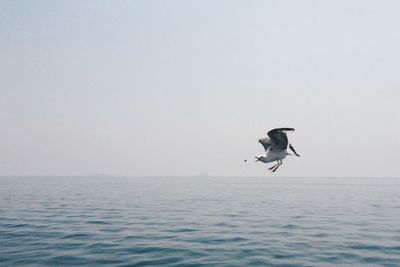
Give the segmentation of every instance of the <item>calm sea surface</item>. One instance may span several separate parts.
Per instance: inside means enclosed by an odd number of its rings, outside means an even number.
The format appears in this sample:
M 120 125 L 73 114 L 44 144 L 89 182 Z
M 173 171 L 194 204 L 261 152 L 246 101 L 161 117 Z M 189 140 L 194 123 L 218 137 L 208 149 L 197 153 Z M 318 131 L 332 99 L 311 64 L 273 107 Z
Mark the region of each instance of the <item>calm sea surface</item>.
M 234 178 L 170 177 L 148 178 L 112 177 L 0 177 L 0 266 L 225 266 L 400 266 L 400 179 L 376 178 Z

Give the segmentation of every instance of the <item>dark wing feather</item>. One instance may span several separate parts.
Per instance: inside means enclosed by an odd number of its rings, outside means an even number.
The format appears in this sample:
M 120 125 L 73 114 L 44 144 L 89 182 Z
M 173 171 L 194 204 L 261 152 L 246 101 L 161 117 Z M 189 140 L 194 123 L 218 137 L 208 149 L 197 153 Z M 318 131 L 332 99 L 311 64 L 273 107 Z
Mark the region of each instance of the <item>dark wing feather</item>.
M 292 128 L 279 128 L 268 131 L 268 134 L 274 146 L 275 146 L 280 149 L 284 150 L 287 149 L 288 143 L 288 139 L 286 134 L 285 131 L 294 131 L 294 129 Z
M 300 155 L 299 155 L 291 144 L 289 144 L 289 148 L 293 151 L 296 156 L 300 157 Z
M 262 137 L 264 138 L 260 138 L 258 142 L 262 144 L 266 152 L 272 145 L 270 139 L 267 137 Z

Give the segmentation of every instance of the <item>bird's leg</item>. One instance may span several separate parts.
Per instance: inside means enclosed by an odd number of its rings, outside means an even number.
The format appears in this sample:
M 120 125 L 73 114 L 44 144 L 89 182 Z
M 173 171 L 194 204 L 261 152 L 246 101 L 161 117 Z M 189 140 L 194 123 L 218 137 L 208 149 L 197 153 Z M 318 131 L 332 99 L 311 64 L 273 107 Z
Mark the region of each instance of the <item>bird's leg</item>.
M 278 165 L 279 165 L 279 160 L 278 160 L 276 165 L 272 166 L 273 167 L 268 168 L 268 170 L 272 170 L 274 168 Z
M 280 166 L 280 162 L 278 159 L 278 164 L 275 166 L 274 167 L 271 171 L 271 172 L 275 172 L 279 167 Z
M 277 160 L 277 164 L 273 166 L 270 168 L 269 169 L 270 171 L 271 169 L 273 173 L 275 168 L 276 169 L 278 166 L 279 168 L 280 162 L 280 160 Z
M 271 172 L 275 172 L 279 167 L 281 165 L 279 165 L 275 167 Z
M 282 161 L 279 160 L 278 162 L 280 163 L 271 171 L 274 172 L 282 165 Z

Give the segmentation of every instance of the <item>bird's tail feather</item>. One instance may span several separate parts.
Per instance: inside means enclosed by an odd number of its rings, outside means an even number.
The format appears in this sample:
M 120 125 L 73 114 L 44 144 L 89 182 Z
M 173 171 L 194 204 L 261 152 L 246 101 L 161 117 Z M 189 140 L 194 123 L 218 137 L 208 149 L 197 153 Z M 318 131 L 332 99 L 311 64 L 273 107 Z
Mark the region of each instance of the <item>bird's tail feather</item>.
M 289 145 L 290 150 L 292 150 L 296 156 L 300 157 L 300 155 L 295 151 L 294 147 L 290 144 Z

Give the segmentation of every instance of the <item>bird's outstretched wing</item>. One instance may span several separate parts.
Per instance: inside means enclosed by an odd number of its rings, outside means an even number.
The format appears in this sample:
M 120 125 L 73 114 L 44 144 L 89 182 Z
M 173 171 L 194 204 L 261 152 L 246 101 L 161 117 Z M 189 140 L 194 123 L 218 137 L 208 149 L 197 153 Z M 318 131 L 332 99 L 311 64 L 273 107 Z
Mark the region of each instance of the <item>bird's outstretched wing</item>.
M 267 133 L 273 144 L 273 146 L 283 150 L 287 149 L 288 143 L 288 139 L 286 133 L 286 131 L 294 131 L 294 129 L 292 128 L 279 128 L 271 130 Z
M 268 137 L 265 137 L 261 138 L 257 141 L 262 144 L 266 152 L 267 151 L 268 151 L 272 145 L 271 142 L 271 141 Z

